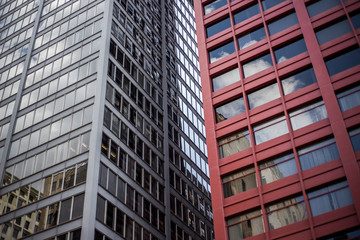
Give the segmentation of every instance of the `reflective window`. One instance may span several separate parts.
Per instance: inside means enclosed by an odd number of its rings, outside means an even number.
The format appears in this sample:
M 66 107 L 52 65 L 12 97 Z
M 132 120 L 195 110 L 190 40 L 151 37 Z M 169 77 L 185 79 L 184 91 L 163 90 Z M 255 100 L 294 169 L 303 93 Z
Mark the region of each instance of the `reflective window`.
M 288 129 L 286 121 L 285 116 L 281 116 L 270 120 L 266 122 L 259 125 L 254 126 L 253 130 L 254 132 L 255 142 L 257 145 L 275 138 L 285 134 L 288 133 Z
M 212 63 L 221 59 L 235 52 L 235 46 L 233 41 L 210 51 L 209 52 L 210 63 Z
M 297 110 L 289 113 L 291 123 L 293 131 L 294 130 L 296 130 L 311 124 L 319 121 L 328 117 L 327 112 L 323 103 L 323 101 L 318 102 Z
M 281 3 L 282 2 L 286 1 L 284 0 L 262 0 L 262 4 L 263 8 L 264 11 L 273 7 Z
M 280 97 L 280 94 L 279 89 L 277 83 L 275 83 L 255 91 L 249 94 L 248 95 L 249 105 L 250 109 L 252 109 L 266 103 L 271 101 Z
M 259 165 L 261 180 L 262 185 L 264 185 L 275 181 L 286 177 L 298 173 L 297 168 L 293 152 L 284 156 L 276 157 L 269 160 L 267 160 Z
M 355 152 L 360 151 L 360 128 L 355 128 L 357 129 L 354 129 L 350 131 L 349 132 L 350 139 L 352 143 L 353 148 Z
M 344 181 L 339 183 L 328 186 L 308 193 L 308 196 L 312 214 L 313 216 L 317 216 L 349 205 L 353 204 L 353 200 L 351 194 L 347 181 Z
M 338 22 L 327 27 L 316 32 L 316 36 L 320 45 L 321 45 L 336 38 L 341 36 L 352 31 L 351 27 L 347 19 L 345 19 L 344 21 Z
M 302 53 L 307 51 L 306 45 L 304 39 L 301 39 L 278 49 L 274 50 L 274 52 L 275 58 L 277 63 L 280 63 L 298 55 Z
M 305 70 L 296 74 L 281 80 L 282 87 L 285 95 L 305 87 L 314 83 L 317 81 L 316 78 L 313 68 L 312 68 Z
M 267 216 L 269 224 L 269 229 L 271 230 L 286 226 L 306 219 L 308 218 L 306 208 L 304 201 L 304 196 L 298 196 L 285 200 L 281 201 L 266 207 Z
M 207 35 L 208 38 L 230 27 L 231 25 L 230 18 L 228 17 L 208 27 L 206 27 L 206 31 Z
M 240 75 L 238 67 L 224 73 L 213 78 L 212 79 L 213 91 L 216 91 L 229 85 L 236 82 L 240 81 Z
M 257 183 L 256 178 L 255 169 L 256 168 L 252 167 L 250 168 L 244 169 L 235 173 L 233 173 L 227 176 L 222 178 L 223 186 L 224 198 L 226 198 L 235 195 L 239 193 L 244 192 L 257 187 Z
M 326 61 L 325 62 L 326 65 L 330 76 L 332 76 L 343 71 L 360 64 L 360 47 L 340 55 L 338 55 L 334 58 L 330 59 Z
M 234 14 L 234 23 L 235 25 L 252 17 L 260 13 L 259 7 L 258 4 L 255 4 Z
M 355 14 L 350 17 L 351 19 L 351 21 L 355 29 L 356 29 L 360 28 L 360 14 L 359 12 Z
M 249 132 L 247 131 L 241 131 L 219 140 L 218 139 L 219 148 L 219 152 L 220 158 L 223 158 L 231 155 L 251 147 L 250 137 L 249 136 Z
M 256 59 L 246 63 L 242 66 L 244 73 L 245 78 L 255 74 L 264 70 L 268 68 L 273 66 L 273 62 L 272 62 L 270 53 L 267 54 L 262 56 Z
M 320 0 L 307 6 L 307 9 L 310 17 L 312 17 L 325 11 L 334 7 L 338 5 L 340 5 L 340 0 Z
M 270 36 L 282 31 L 288 28 L 297 24 L 298 24 L 298 20 L 295 12 L 290 14 L 277 20 L 273 22 L 268 24 L 268 28 Z
M 204 6 L 204 13 L 205 15 L 210 13 L 221 7 L 226 5 L 227 4 L 227 0 L 218 0 L 214 1 Z
M 220 122 L 230 118 L 239 114 L 245 112 L 245 108 L 243 98 L 240 98 L 236 99 L 227 103 L 215 108 L 216 120 L 216 122 Z
M 233 217 L 230 218 L 226 220 L 227 228 L 228 232 L 229 240 L 236 240 L 243 239 L 263 233 L 264 233 L 264 225 L 262 217 L 262 213 L 260 209 L 259 210 L 255 210 L 250 212 L 244 213 L 240 215 Z
M 238 38 L 238 42 L 239 48 L 240 50 L 252 45 L 266 38 L 266 34 L 264 28 L 265 27 L 262 27 L 245 35 L 241 36 Z
M 360 85 L 359 85 L 351 88 L 338 94 L 337 95 L 338 101 L 342 112 L 352 108 L 360 105 Z

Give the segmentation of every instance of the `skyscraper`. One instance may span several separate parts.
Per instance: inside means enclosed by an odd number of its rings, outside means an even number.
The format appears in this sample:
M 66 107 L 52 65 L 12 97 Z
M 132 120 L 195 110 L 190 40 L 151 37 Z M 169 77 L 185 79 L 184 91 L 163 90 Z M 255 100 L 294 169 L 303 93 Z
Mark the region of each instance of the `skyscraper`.
M 195 2 L 195 8 L 206 126 L 214 216 L 214 226 L 216 239 L 344 239 L 360 237 L 360 195 L 358 189 L 360 178 L 360 87 L 359 82 L 360 60 L 360 1 L 352 0 L 204 0 Z
M 212 216 L 200 79 L 199 72 L 193 4 L 187 0 L 146 0 L 142 1 L 120 0 L 93 1 L 37 0 L 1 0 L 0 5 L 0 171 L 1 176 L 0 201 L 0 239 L 213 239 Z

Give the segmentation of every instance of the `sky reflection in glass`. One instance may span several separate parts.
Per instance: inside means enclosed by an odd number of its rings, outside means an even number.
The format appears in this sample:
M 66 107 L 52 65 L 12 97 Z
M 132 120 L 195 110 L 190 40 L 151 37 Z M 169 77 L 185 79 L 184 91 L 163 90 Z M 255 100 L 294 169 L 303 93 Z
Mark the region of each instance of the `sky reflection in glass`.
M 230 42 L 226 44 L 213 50 L 209 51 L 209 57 L 210 63 L 212 63 L 221 59 L 235 52 L 235 47 L 234 42 Z
M 281 80 L 282 87 L 285 95 L 305 87 L 314 83 L 317 81 L 316 78 L 313 68 L 311 68 L 306 70 L 286 78 Z
M 266 34 L 264 28 L 265 27 L 263 27 L 254 31 L 242 36 L 238 38 L 238 42 L 239 48 L 240 50 L 245 48 L 262 40 L 266 38 Z

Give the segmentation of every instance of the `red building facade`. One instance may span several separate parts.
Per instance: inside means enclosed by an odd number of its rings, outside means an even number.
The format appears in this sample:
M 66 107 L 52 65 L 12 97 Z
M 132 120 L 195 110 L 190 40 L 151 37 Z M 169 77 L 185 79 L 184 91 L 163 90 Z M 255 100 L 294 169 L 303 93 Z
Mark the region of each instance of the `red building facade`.
M 360 235 L 360 117 L 360 2 L 356 0 L 324 0 L 318 1 L 296 0 L 197 0 L 195 4 L 197 30 L 210 174 L 215 233 L 215 239 L 327 239 L 336 237 L 353 238 Z

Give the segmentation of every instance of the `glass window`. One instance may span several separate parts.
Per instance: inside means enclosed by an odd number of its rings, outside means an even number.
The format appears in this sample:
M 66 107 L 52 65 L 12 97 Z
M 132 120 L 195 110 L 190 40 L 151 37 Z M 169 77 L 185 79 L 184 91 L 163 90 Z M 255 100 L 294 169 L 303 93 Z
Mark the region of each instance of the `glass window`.
M 360 64 L 360 48 L 357 48 L 337 56 L 333 58 L 326 61 L 325 62 L 327 68 L 330 76 L 332 76 L 343 71 Z
M 259 209 L 260 210 L 255 210 L 233 217 L 230 218 L 226 220 L 227 228 L 228 232 L 229 240 L 234 240 L 243 239 L 263 233 L 264 233 L 264 227 L 261 210 Z
M 208 38 L 230 27 L 231 25 L 230 18 L 228 17 L 208 27 L 206 27 L 206 31 L 207 35 Z
M 255 168 L 251 166 L 251 168 L 244 169 L 235 173 L 231 174 L 227 176 L 222 178 L 223 186 L 224 198 L 225 198 L 244 192 L 257 187 L 257 184 L 255 172 Z
M 285 134 L 288 133 L 288 129 L 286 121 L 285 116 L 281 116 L 270 120 L 266 122 L 256 126 L 254 126 L 253 130 L 254 132 L 255 142 L 257 145 L 275 138 Z
M 70 218 L 71 202 L 72 198 L 65 200 L 61 202 L 61 208 L 59 220 L 59 224 L 60 224 L 69 220 Z
M 280 94 L 279 89 L 277 83 L 275 83 L 260 89 L 248 94 L 248 98 L 249 104 L 250 109 L 252 109 L 266 103 L 271 101 L 280 97 Z
M 297 110 L 289 113 L 291 123 L 293 131 L 294 130 L 296 130 L 311 124 L 319 121 L 328 117 L 327 112 L 323 103 L 323 101 L 318 102 Z
M 220 158 L 223 158 L 231 155 L 251 147 L 251 144 L 249 136 L 249 132 L 247 130 L 245 131 L 241 131 L 224 138 L 218 140 Z
M 277 63 L 280 63 L 298 55 L 302 53 L 307 51 L 307 50 L 304 39 L 300 39 L 292 43 L 280 48 L 275 50 L 274 52 L 275 58 Z
M 356 29 L 360 28 L 360 14 L 359 12 L 355 14 L 350 17 L 351 19 L 351 21 L 355 29 Z
M 349 132 L 350 140 L 351 140 L 354 151 L 356 152 L 360 150 L 360 128 L 355 128 L 357 129 L 354 129 L 350 131 Z
M 281 3 L 282 2 L 286 1 L 284 0 L 262 0 L 262 4 L 263 8 L 264 11 L 273 7 Z
M 267 216 L 269 224 L 269 229 L 271 230 L 279 228 L 307 219 L 307 214 L 306 207 L 304 201 L 304 196 L 298 196 L 282 201 L 281 201 L 266 207 Z
M 205 15 L 210 13 L 221 7 L 226 5 L 227 4 L 227 0 L 218 0 L 214 1 L 204 6 L 204 13 Z
M 267 160 L 259 165 L 261 180 L 262 185 L 264 185 L 275 181 L 286 177 L 298 173 L 297 168 L 295 160 L 294 155 L 292 152 L 291 154 L 289 154 Z
M 240 75 L 238 67 L 224 73 L 213 78 L 212 77 L 212 81 L 213 91 L 216 91 L 229 85 L 236 82 L 240 81 Z
M 317 81 L 316 78 L 313 68 L 311 68 L 295 74 L 285 78 L 281 80 L 282 87 L 285 95 L 305 87 L 314 83 Z
M 325 11 L 334 7 L 341 4 L 339 0 L 321 0 L 316 2 L 315 2 L 311 4 L 308 6 L 307 7 L 308 12 L 310 17 L 312 17 Z
M 344 181 L 339 183 L 330 185 L 325 187 L 308 193 L 308 196 L 312 214 L 313 216 L 317 216 L 349 205 L 353 204 L 353 200 L 351 194 L 347 181 Z
M 298 150 L 299 158 L 302 170 L 306 170 L 325 163 L 336 159 L 341 158 L 340 157 L 334 138 L 319 142 L 310 146 Z
M 339 22 L 338 22 L 316 32 L 316 36 L 319 43 L 319 45 L 321 45 L 343 35 L 352 31 L 351 27 L 347 19 L 344 20 Z
M 233 41 L 228 43 L 227 43 L 217 48 L 210 51 L 209 52 L 209 57 L 210 63 L 212 63 L 221 59 L 235 52 L 235 46 Z
M 260 13 L 259 7 L 258 4 L 255 4 L 238 12 L 234 14 L 234 23 L 235 25 L 252 17 Z
M 249 33 L 239 37 L 238 39 L 238 43 L 239 47 L 240 50 L 252 45 L 266 38 L 266 34 L 264 28 L 265 27 L 262 27 Z
M 297 13 L 292 13 L 275 21 L 268 24 L 268 28 L 270 36 L 282 31 L 288 28 L 297 24 L 298 24 L 298 20 L 296 14 Z
M 215 108 L 216 120 L 216 122 L 220 122 L 224 120 L 228 119 L 241 113 L 245 112 L 245 110 L 244 101 L 242 97 L 237 99 L 236 99 L 229 102 L 220 106 Z
M 264 70 L 268 68 L 273 66 L 273 62 L 272 62 L 270 53 L 267 54 L 262 56 L 256 59 L 246 63 L 242 66 L 244 72 L 244 76 L 245 78 L 255 74 Z
M 351 88 L 338 94 L 337 95 L 338 101 L 342 112 L 352 108 L 357 106 L 360 105 L 360 85 L 359 85 Z

